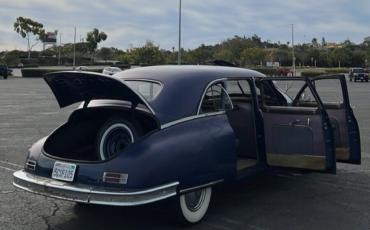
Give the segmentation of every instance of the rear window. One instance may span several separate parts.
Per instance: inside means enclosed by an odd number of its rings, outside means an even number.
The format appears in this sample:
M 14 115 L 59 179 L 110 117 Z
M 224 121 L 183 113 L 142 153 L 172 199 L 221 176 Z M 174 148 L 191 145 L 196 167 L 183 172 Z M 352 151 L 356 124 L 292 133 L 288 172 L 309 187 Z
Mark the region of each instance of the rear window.
M 146 81 L 136 80 L 124 80 L 125 83 L 138 92 L 148 101 L 153 99 L 159 94 L 161 87 L 161 86 L 159 83 Z
M 364 69 L 353 69 L 353 72 L 356 73 L 365 73 Z

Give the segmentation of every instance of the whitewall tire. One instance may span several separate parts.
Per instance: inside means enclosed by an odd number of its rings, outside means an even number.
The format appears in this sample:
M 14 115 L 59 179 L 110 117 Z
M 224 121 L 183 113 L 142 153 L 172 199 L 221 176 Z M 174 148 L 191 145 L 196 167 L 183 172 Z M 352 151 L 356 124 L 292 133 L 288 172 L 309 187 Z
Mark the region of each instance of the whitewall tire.
M 141 130 L 138 124 L 133 119 L 127 118 L 112 118 L 105 122 L 102 126 L 98 133 L 95 143 L 95 147 L 96 155 L 99 160 L 106 160 L 111 158 L 123 151 L 136 141 L 141 135 Z
M 202 189 L 182 195 L 177 202 L 177 212 L 179 220 L 182 224 L 187 225 L 191 225 L 196 223 L 200 221 L 205 215 L 208 209 L 210 203 L 212 191 L 211 187 Z

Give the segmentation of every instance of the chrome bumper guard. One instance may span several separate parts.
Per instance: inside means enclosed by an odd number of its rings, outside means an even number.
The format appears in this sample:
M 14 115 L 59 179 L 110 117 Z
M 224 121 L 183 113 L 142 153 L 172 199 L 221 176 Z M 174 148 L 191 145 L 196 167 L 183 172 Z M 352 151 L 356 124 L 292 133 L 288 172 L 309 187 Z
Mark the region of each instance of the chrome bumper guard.
M 14 173 L 14 178 L 13 185 L 19 188 L 35 194 L 76 202 L 96 204 L 118 206 L 134 206 L 153 202 L 177 195 L 176 190 L 179 182 L 175 182 L 147 189 L 134 191 L 121 191 L 120 189 L 112 188 L 95 187 L 82 184 L 74 184 L 38 176 L 28 173 L 23 170 L 21 170 Z

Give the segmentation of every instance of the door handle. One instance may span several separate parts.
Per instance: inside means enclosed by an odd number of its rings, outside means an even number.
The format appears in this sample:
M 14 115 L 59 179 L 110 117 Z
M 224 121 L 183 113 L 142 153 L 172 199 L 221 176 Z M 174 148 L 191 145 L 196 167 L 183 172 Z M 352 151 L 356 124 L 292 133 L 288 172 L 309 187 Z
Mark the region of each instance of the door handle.
M 307 120 L 307 126 L 310 126 L 311 122 L 311 119 L 309 117 Z
M 296 121 L 288 123 L 291 125 L 289 126 L 294 126 L 296 124 L 300 122 L 300 120 L 298 118 Z

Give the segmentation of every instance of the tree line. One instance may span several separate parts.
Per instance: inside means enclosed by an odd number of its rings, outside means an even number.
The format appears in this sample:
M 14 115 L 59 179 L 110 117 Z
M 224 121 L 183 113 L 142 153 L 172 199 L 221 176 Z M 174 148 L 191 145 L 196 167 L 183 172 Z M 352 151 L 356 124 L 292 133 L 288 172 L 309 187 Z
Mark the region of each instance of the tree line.
M 198 47 L 194 49 L 181 49 L 182 64 L 205 64 L 213 59 L 220 59 L 231 62 L 243 67 L 251 67 L 259 65 L 264 65 L 265 62 L 279 62 L 281 66 L 291 66 L 293 61 L 292 53 L 292 49 L 288 42 L 287 44 L 273 43 L 269 40 L 263 42 L 260 37 L 256 34 L 250 37 L 242 36 L 236 36 L 222 40 L 219 44 L 211 45 L 202 44 Z M 136 47 L 130 46 L 130 48 L 124 51 L 114 47 L 103 47 L 98 50 L 98 44 L 106 40 L 109 36 L 95 27 L 93 30 L 87 33 L 85 41 L 76 43 L 76 57 L 81 58 L 88 52 L 92 62 L 95 53 L 98 58 L 108 61 L 111 59 L 118 60 L 124 63 L 143 63 L 149 65 L 170 64 L 177 63 L 178 52 L 173 46 L 171 50 L 162 49 L 159 44 L 155 45 L 153 41 L 147 40 L 144 46 Z M 311 44 L 300 44 L 294 46 L 296 66 L 317 66 L 321 67 L 354 66 L 365 66 L 370 59 L 370 38 L 362 44 L 357 45 L 348 40 L 338 46 L 330 48 L 326 46 L 325 38 L 322 38 L 322 46 L 319 45 L 317 39 L 313 38 Z M 73 54 L 73 43 L 65 44 L 60 47 L 55 45 L 39 53 L 32 51 L 32 47 L 36 45 L 38 41 L 46 37 L 45 31 L 42 24 L 27 18 L 18 17 L 14 25 L 14 30 L 27 40 L 28 48 L 28 58 L 35 56 L 43 56 L 47 57 L 58 56 L 59 50 L 63 58 L 70 58 Z M 31 44 L 30 38 L 31 34 L 35 36 L 35 44 Z M 16 52 L 8 52 L 11 54 L 16 55 Z

